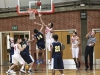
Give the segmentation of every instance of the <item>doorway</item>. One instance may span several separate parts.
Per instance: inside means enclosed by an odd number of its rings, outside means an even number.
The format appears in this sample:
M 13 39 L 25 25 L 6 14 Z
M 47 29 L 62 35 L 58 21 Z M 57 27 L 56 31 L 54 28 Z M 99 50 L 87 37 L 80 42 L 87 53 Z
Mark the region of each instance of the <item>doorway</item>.
M 72 54 L 70 49 L 71 45 L 71 43 L 70 39 L 73 33 L 73 31 L 76 31 L 76 29 L 70 29 L 68 30 L 54 30 L 54 34 L 57 34 L 59 38 L 58 37 L 58 41 L 60 41 L 64 46 L 65 44 L 65 49 L 63 51 L 63 60 L 64 64 L 75 64 L 72 58 Z M 50 53 L 48 51 L 47 55 L 48 53 L 48 60 L 49 58 L 48 62 L 50 61 Z M 48 63 L 48 64 L 49 64 L 50 63 Z
M 9 35 L 9 37 L 17 37 L 24 38 L 25 36 L 29 37 L 30 40 L 30 31 L 3 31 L 5 32 L 0 32 L 0 42 L 1 40 L 0 47 L 0 65 L 9 65 L 10 54 L 9 56 L 10 52 L 9 54 L 10 50 L 8 47 L 7 48 L 8 42 L 9 40 L 7 36 Z
M 94 64 L 98 65 L 99 63 L 100 65 L 100 28 L 95 28 L 97 29 L 91 29 L 96 31 L 96 35 L 95 36 L 97 40 L 97 41 L 94 48 Z

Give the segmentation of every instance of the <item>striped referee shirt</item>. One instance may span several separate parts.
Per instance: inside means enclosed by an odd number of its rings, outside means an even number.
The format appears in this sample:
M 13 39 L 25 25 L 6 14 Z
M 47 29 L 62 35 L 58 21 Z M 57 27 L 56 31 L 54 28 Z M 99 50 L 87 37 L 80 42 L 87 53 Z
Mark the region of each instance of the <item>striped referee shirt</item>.
M 96 37 L 91 36 L 93 35 L 89 35 L 87 43 L 88 47 L 90 45 L 88 44 L 96 43 L 97 40 Z

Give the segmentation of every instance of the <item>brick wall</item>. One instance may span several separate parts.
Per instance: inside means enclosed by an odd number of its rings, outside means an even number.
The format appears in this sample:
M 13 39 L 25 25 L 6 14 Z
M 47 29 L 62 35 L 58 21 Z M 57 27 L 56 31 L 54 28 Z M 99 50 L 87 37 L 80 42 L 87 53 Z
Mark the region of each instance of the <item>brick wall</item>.
M 80 22 L 80 12 L 78 11 L 71 11 L 73 12 L 68 12 L 56 13 L 48 15 L 47 14 L 42 16 L 42 18 L 43 18 L 45 23 L 48 24 L 50 22 L 52 22 L 54 25 L 54 30 L 58 30 L 73 29 L 77 29 L 78 33 L 79 31 L 78 35 L 80 36 L 81 32 L 80 31 L 81 28 L 80 25 L 81 27 Z M 16 17 L 8 18 L 0 19 L 0 31 L 11 31 L 12 24 L 13 25 L 18 25 L 18 30 L 21 31 L 29 31 L 30 30 L 32 35 L 33 32 L 33 29 L 36 28 L 38 28 L 39 30 L 40 27 L 36 25 L 34 25 L 34 21 L 40 22 L 38 16 L 36 16 L 37 18 L 37 20 L 29 20 L 29 17 L 27 16 L 24 16 L 20 17 Z M 32 56 L 35 51 L 35 44 L 33 41 L 31 48 L 32 46 L 31 50 L 32 48 Z
M 100 28 L 100 11 L 95 10 L 95 11 L 92 10 L 87 12 L 88 17 L 87 22 L 88 28 L 87 26 L 88 31 L 94 28 Z
M 63 12 L 51 14 L 42 15 L 42 19 L 43 18 L 45 23 L 48 24 L 50 22 L 52 22 L 54 25 L 54 30 L 58 30 L 73 29 L 77 29 L 77 31 L 80 38 L 81 36 L 81 25 L 80 21 L 81 23 L 80 16 L 80 11 L 71 11 L 69 12 Z M 20 16 L 22 17 L 18 17 L 6 18 L 0 19 L 0 31 L 11 31 L 12 24 L 13 25 L 18 25 L 18 30 L 21 31 L 31 31 L 31 35 L 33 33 L 33 29 L 36 28 L 38 28 L 39 30 L 40 27 L 36 25 L 34 25 L 34 21 L 40 22 L 38 16 L 35 16 L 38 18 L 35 20 L 29 20 L 29 17 L 27 16 Z M 92 11 L 87 11 L 87 20 L 88 30 L 90 30 L 94 28 L 100 28 L 100 11 L 94 11 L 90 10 Z M 32 51 L 32 55 L 34 54 L 35 50 L 35 42 L 32 42 L 32 47 L 31 45 L 32 49 L 31 47 Z

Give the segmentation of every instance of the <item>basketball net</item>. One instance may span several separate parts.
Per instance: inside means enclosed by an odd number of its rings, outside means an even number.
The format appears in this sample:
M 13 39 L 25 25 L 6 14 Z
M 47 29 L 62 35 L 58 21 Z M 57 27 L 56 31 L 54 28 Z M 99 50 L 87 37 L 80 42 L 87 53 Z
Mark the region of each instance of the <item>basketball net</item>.
M 36 16 L 35 16 L 37 12 L 37 10 L 35 9 L 30 9 L 32 10 L 28 10 L 29 15 L 29 19 L 36 19 Z

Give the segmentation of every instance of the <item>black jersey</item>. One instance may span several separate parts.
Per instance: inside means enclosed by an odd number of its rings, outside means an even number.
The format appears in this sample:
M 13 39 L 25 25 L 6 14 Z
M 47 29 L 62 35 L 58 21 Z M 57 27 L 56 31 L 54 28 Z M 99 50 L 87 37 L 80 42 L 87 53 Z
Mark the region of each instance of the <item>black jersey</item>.
M 52 55 L 60 55 L 61 53 L 61 43 L 59 42 L 53 42 L 52 45 L 53 46 Z
M 38 32 L 35 36 L 37 40 L 37 44 L 39 42 L 44 42 L 44 37 L 42 33 L 40 32 Z
M 53 42 L 52 44 L 53 48 L 52 53 L 52 58 L 51 62 L 52 60 L 51 65 L 51 69 L 60 69 L 58 70 L 64 69 L 63 61 L 61 53 L 61 43 L 59 42 Z

